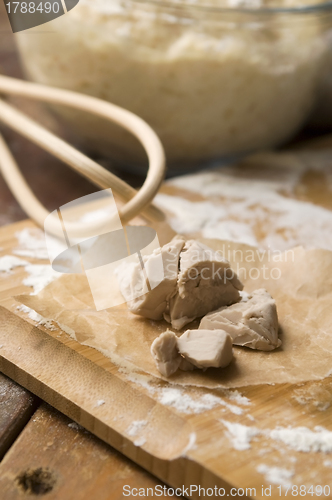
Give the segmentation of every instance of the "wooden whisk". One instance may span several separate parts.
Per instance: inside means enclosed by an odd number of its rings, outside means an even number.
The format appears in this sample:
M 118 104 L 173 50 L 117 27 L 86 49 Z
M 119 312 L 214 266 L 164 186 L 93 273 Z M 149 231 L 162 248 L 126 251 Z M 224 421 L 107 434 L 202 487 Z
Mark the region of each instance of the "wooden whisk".
M 48 103 L 65 105 L 80 110 L 87 111 L 118 124 L 131 133 L 141 142 L 148 156 L 149 166 L 145 181 L 138 192 L 125 182 L 25 115 L 0 98 L 0 121 L 58 158 L 103 190 L 111 188 L 126 202 L 119 211 L 120 219 L 124 225 L 140 213 L 147 219 L 160 221 L 164 219 L 164 213 L 151 203 L 160 187 L 165 175 L 165 156 L 162 144 L 153 129 L 143 120 L 136 115 L 120 107 L 96 98 L 70 91 L 28 82 L 0 75 L 0 94 L 11 95 L 17 95 Z M 17 201 L 30 218 L 43 227 L 45 219 L 50 214 L 31 191 L 2 136 L 0 134 L 0 171 Z M 72 223 L 71 231 L 80 235 L 85 232 L 89 233 L 92 229 L 97 232 L 105 226 L 106 220 L 83 225 L 84 229 L 77 223 Z M 48 231 L 56 235 L 58 230 L 56 225 Z

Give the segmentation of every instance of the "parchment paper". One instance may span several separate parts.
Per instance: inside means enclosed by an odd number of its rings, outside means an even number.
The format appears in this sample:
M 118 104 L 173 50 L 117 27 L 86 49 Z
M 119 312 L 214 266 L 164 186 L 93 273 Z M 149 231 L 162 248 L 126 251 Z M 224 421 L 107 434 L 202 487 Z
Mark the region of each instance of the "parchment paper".
M 209 387 L 238 387 L 252 385 L 278 383 L 294 383 L 321 379 L 332 373 L 332 251 L 318 249 L 306 250 L 300 247 L 273 257 L 269 252 L 259 253 L 257 249 L 245 245 L 217 240 L 202 240 L 216 250 L 223 250 L 245 285 L 245 290 L 250 291 L 260 288 L 266 288 L 276 300 L 279 318 L 282 347 L 272 352 L 262 352 L 234 346 L 235 359 L 227 369 L 208 369 L 205 373 L 199 370 L 184 372 L 179 371 L 167 380 L 173 383 Z M 33 309 L 46 318 L 53 319 L 75 331 L 74 338 L 82 344 L 96 348 L 117 364 L 131 366 L 164 380 L 156 368 L 150 353 L 152 340 L 171 325 L 144 319 L 130 313 L 125 305 L 98 312 L 94 308 L 93 300 L 85 275 L 63 275 L 60 279 L 50 284 L 37 295 L 23 295 L 16 297 L 18 301 Z M 197 327 L 198 321 L 183 328 Z

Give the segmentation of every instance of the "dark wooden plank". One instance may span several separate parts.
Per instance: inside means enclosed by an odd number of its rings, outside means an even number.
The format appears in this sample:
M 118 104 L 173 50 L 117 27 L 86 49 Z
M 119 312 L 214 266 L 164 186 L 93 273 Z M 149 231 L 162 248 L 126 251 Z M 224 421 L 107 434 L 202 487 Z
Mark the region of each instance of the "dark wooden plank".
M 5 376 L 0 373 L 0 459 L 1 459 L 15 440 L 24 427 L 36 408 L 38 403 L 38 399 L 23 388 Z
M 117 500 L 123 499 L 123 488 L 126 484 L 131 488 L 155 488 L 160 483 L 152 476 L 70 420 L 46 404 L 42 404 L 38 409 L 14 445 L 7 454 L 0 466 L 0 484 L 1 498 L 8 500 L 13 500 L 25 498 L 39 498 L 43 493 L 47 495 L 48 500 L 86 499 Z M 167 498 L 171 499 L 176 497 L 164 495 L 158 498 Z

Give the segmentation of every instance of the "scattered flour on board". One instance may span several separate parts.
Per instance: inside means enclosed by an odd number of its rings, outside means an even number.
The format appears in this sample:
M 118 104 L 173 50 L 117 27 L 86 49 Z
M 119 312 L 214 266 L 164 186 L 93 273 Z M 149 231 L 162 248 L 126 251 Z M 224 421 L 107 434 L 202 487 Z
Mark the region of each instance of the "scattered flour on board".
M 178 177 L 167 182 L 167 184 L 199 194 L 205 197 L 212 197 L 213 201 L 199 201 L 195 202 L 176 196 L 172 196 L 160 193 L 156 196 L 155 200 L 158 205 L 173 214 L 169 221 L 175 231 L 182 234 L 196 233 L 200 232 L 203 237 L 230 240 L 256 246 L 281 250 L 285 250 L 298 245 L 308 246 L 308 241 L 314 241 L 316 247 L 332 249 L 332 211 L 311 203 L 298 200 L 281 194 L 280 190 L 286 191 L 291 195 L 291 185 L 287 182 L 274 182 L 261 180 L 236 178 L 227 172 L 206 172 Z M 262 240 L 258 240 L 257 224 L 268 235 Z
M 260 434 L 260 431 L 254 427 L 250 427 L 237 423 L 229 422 L 221 419 L 221 421 L 227 429 L 227 433 L 233 445 L 234 449 L 241 451 L 243 450 L 247 450 L 251 448 L 250 444 L 252 439 L 256 436 Z
M 309 452 L 323 452 L 327 453 L 332 452 L 332 432 L 320 426 L 316 426 L 313 431 L 305 427 L 299 427 L 277 428 L 269 432 L 269 435 L 273 440 L 280 441 L 296 451 Z
M 264 464 L 260 464 L 256 469 L 259 473 L 264 475 L 265 479 L 268 483 L 273 484 L 280 485 L 286 488 L 293 486 L 290 480 L 294 475 L 294 472 L 283 468 L 275 467 L 274 466 L 270 467 Z
M 22 304 L 16 307 L 16 309 L 24 313 L 28 314 L 28 317 L 39 325 L 43 326 L 51 331 L 55 331 L 56 329 L 55 325 L 58 325 L 59 328 L 73 338 L 75 338 L 75 331 L 66 325 L 55 320 L 45 318 L 32 309 Z
M 260 430 L 255 427 L 249 427 L 241 424 L 220 420 L 227 428 L 229 437 L 235 449 L 240 450 L 246 450 L 250 448 L 250 443 L 253 437 L 264 436 L 278 442 L 281 442 L 295 451 L 304 452 L 315 452 L 332 453 L 332 432 L 322 427 L 316 426 L 313 431 L 305 427 L 288 427 L 286 428 L 278 427 L 272 430 Z
M 331 403 L 331 393 L 326 389 L 320 386 L 313 385 L 308 387 L 303 388 L 299 388 L 294 391 L 293 397 L 299 404 L 311 406 L 316 408 L 320 411 L 326 411 L 330 407 Z
M 160 403 L 166 406 L 170 406 L 183 413 L 193 413 L 197 414 L 211 409 L 219 405 L 224 406 L 234 414 L 241 415 L 243 412 L 242 408 L 228 403 L 223 399 L 211 394 L 205 394 L 194 400 L 189 394 L 187 394 L 181 389 L 170 387 L 161 388 L 158 398 Z
M 14 256 L 5 256 L 0 259 L 0 272 L 9 272 L 13 269 L 19 267 L 24 267 L 25 271 L 30 275 L 21 281 L 25 286 L 33 287 L 33 294 L 37 294 L 50 283 L 56 279 L 60 277 L 61 274 L 53 270 L 50 265 L 43 265 L 31 264 Z
M 22 304 L 16 307 L 17 310 L 27 314 L 30 319 L 38 323 L 44 319 L 42 316 L 32 309 Z
M 141 437 L 139 438 L 134 441 L 134 445 L 138 447 L 142 446 L 146 443 L 146 439 L 143 437 Z
M 323 463 L 324 466 L 327 467 L 332 468 L 332 460 L 325 460 Z
M 105 400 L 100 399 L 102 400 L 97 400 L 96 406 L 99 407 L 105 404 Z
M 234 414 L 239 415 L 243 414 L 243 409 L 233 404 L 229 404 L 223 399 L 217 396 L 210 394 L 205 394 L 195 399 L 188 394 L 186 394 L 184 389 L 172 387 L 161 387 L 153 384 L 153 378 L 147 375 L 138 373 L 127 374 L 127 379 L 145 389 L 151 394 L 156 394 L 160 403 L 166 406 L 170 406 L 176 409 L 177 411 L 189 414 L 192 413 L 200 413 L 214 408 L 217 406 L 223 406 L 225 407 Z M 233 401 L 240 405 L 246 406 L 250 404 L 250 400 L 239 393 L 239 391 L 223 390 L 223 395 L 227 397 L 230 401 Z
M 232 401 L 236 402 L 237 404 L 244 405 L 246 406 L 251 404 L 249 399 L 241 394 L 238 390 L 229 390 L 227 393 L 227 397 Z
M 0 258 L 0 272 L 3 272 L 10 273 L 11 270 L 18 267 L 22 267 L 28 265 L 29 265 L 29 263 L 17 257 L 9 255 L 6 255 Z
M 64 324 L 59 322 L 60 321 L 55 321 L 58 325 L 60 329 L 76 340 L 76 336 L 75 331 L 71 328 Z
M 136 436 L 148 423 L 148 421 L 146 420 L 134 420 L 126 430 L 125 432 L 130 436 Z
M 299 404 L 305 405 L 309 403 L 309 402 L 313 403 L 311 404 L 316 407 L 318 411 L 325 411 L 329 408 L 331 403 L 329 402 L 324 402 L 317 400 L 310 399 L 306 399 L 302 397 L 298 396 L 299 397 L 294 396 L 294 400 L 295 398 Z

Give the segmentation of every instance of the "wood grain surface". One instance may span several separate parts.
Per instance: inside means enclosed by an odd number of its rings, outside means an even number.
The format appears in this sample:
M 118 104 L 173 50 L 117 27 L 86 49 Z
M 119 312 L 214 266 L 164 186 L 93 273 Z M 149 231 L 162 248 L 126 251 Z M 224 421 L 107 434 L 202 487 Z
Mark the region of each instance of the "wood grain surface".
M 0 484 L 1 498 L 8 500 L 15 500 L 25 498 L 40 498 L 44 493 L 51 500 L 68 500 L 72 499 L 79 500 L 91 499 L 106 500 L 110 499 L 117 500 L 123 499 L 124 485 L 131 489 L 135 488 L 154 489 L 160 483 L 150 475 L 75 423 L 46 404 L 42 404 L 35 413 L 23 432 L 12 447 L 0 465 Z M 167 496 L 162 494 L 161 498 L 176 498 L 171 494 Z
M 38 399 L 30 393 L 5 376 L 0 373 L 0 461 L 29 420 L 31 416 L 34 412 L 38 404 Z

